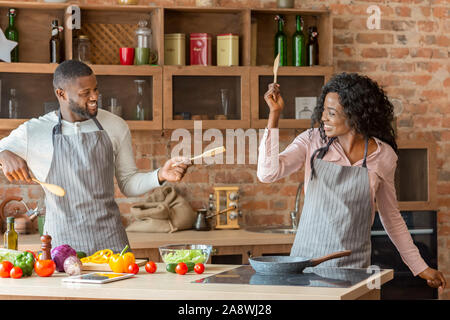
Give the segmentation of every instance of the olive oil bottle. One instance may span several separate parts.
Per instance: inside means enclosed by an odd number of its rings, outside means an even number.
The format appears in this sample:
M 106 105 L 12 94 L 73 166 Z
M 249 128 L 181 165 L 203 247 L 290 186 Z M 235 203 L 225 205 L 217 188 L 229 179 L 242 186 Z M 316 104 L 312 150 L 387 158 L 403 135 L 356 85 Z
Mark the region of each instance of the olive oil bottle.
M 14 217 L 7 217 L 7 230 L 4 234 L 4 248 L 8 249 L 17 250 L 18 248 L 18 235 L 14 228 Z

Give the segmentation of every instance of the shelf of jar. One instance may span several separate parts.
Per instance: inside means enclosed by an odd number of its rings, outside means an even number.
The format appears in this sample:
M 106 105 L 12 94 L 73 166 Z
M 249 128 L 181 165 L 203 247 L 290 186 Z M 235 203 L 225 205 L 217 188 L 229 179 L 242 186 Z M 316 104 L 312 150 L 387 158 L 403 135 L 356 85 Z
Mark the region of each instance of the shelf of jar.
M 249 67 L 228 67 L 206 66 L 163 66 L 163 85 L 164 89 L 163 100 L 164 119 L 163 124 L 165 129 L 175 129 L 179 128 L 194 129 L 194 120 L 202 120 L 202 129 L 215 128 L 219 129 L 234 128 L 250 128 L 250 106 Z M 220 109 L 222 105 L 222 90 L 227 90 L 228 112 L 227 119 L 215 120 L 215 115 L 221 114 Z M 179 120 L 176 116 L 187 112 L 192 115 L 192 119 Z
M 279 128 L 298 128 L 305 129 L 310 127 L 310 119 L 296 119 L 295 114 L 295 97 L 319 97 L 322 86 L 329 80 L 333 73 L 333 67 L 325 66 L 299 67 L 285 66 L 287 67 L 279 67 L 277 83 L 280 84 L 280 88 L 285 104 L 285 118 L 279 120 Z M 269 109 L 264 100 L 264 94 L 267 89 L 269 84 L 273 82 L 273 68 L 268 66 L 261 66 L 257 67 L 250 67 L 251 107 L 251 128 L 266 128 Z
M 102 65 L 88 64 L 93 70 L 95 74 L 102 75 L 151 75 L 161 73 L 162 67 L 155 65 Z M 54 63 L 30 63 L 24 62 L 12 63 L 0 62 L 0 72 L 17 73 L 30 73 L 53 74 L 58 64 Z

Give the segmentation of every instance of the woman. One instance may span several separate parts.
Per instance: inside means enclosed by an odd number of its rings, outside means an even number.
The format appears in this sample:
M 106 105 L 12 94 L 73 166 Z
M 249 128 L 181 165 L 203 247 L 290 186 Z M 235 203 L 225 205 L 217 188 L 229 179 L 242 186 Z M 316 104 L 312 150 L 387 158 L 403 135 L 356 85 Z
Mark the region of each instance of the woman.
M 426 280 L 429 286 L 443 290 L 447 284 L 442 272 L 428 267 L 414 244 L 398 209 L 394 181 L 397 158 L 397 148 L 394 132 L 391 123 L 393 119 L 393 106 L 377 83 L 364 76 L 343 73 L 335 76 L 324 86 L 312 116 L 312 128 L 300 134 L 283 152 L 278 155 L 277 132 L 272 128 L 277 128 L 280 114 L 285 105 L 277 84 L 271 84 L 264 97 L 270 109 L 268 124 L 260 146 L 257 175 L 260 181 L 267 183 L 275 181 L 305 167 L 305 199 L 297 233 L 290 256 L 316 257 L 343 250 L 352 250 L 351 256 L 325 262 L 326 266 L 363 268 L 369 266 L 371 253 L 370 231 L 377 206 L 384 227 L 405 262 L 415 276 L 417 275 Z

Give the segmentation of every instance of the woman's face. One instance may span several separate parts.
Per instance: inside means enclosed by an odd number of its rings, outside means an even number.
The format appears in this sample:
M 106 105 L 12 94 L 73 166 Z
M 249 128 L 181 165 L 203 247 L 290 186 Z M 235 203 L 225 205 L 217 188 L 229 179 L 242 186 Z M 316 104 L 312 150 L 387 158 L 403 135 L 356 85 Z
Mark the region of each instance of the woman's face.
M 324 109 L 321 120 L 323 121 L 324 125 L 324 130 L 327 137 L 336 137 L 344 135 L 350 133 L 352 130 L 348 124 L 347 118 L 344 112 L 343 108 L 340 104 L 339 100 L 339 96 L 336 92 L 331 92 L 326 95 L 324 102 Z

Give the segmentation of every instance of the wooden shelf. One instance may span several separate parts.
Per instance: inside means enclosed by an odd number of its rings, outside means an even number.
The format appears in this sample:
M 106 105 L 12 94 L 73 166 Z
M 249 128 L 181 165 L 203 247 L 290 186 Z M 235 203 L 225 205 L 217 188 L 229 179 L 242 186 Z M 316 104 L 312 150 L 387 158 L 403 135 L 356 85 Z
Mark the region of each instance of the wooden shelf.
M 164 66 L 163 70 L 164 80 L 164 108 L 164 128 L 171 129 L 181 128 L 194 129 L 194 120 L 174 120 L 174 108 L 178 108 L 174 103 L 174 95 L 184 95 L 180 99 L 187 105 L 195 105 L 197 108 L 197 102 L 202 102 L 206 98 L 211 98 L 211 90 L 215 90 L 219 93 L 221 80 L 227 80 L 226 86 L 230 87 L 229 79 L 233 77 L 235 91 L 239 92 L 239 97 L 238 101 L 240 105 L 236 107 L 236 113 L 241 116 L 239 119 L 227 120 L 202 120 L 202 128 L 206 129 L 211 128 L 223 129 L 230 128 L 250 128 L 250 120 L 249 67 L 242 67 L 188 66 L 183 67 L 177 66 Z M 209 83 L 208 92 L 206 90 L 200 91 L 191 90 L 194 80 L 202 81 L 204 78 Z M 208 105 L 195 110 L 185 109 L 178 111 L 187 112 L 195 112 L 199 110 L 204 113 L 206 109 L 216 107 L 220 102 L 220 96 L 217 101 L 209 103 Z M 186 87 L 178 88 L 174 88 L 174 78 L 180 78 L 185 77 L 189 77 L 185 83 Z
M 269 109 L 263 100 L 264 92 L 260 92 L 261 88 L 260 77 L 272 77 L 273 75 L 272 67 L 267 67 L 261 66 L 259 67 L 251 67 L 250 77 L 251 95 L 251 128 L 265 128 L 267 124 L 267 118 L 265 119 L 260 118 L 261 108 Z M 299 90 L 295 88 L 291 88 L 283 87 L 284 76 L 291 77 L 296 77 L 300 79 L 304 77 L 311 77 L 316 79 L 321 76 L 323 80 L 315 86 L 314 91 L 319 92 L 321 88 L 329 79 L 332 75 L 333 71 L 333 67 L 316 66 L 312 67 L 291 67 L 287 66 L 278 68 L 278 81 L 281 85 L 281 93 L 286 99 L 285 92 L 294 90 L 298 92 Z M 279 119 L 279 128 L 310 128 L 311 123 L 309 119 Z M 285 109 L 293 108 L 295 111 L 295 106 L 292 101 L 288 101 L 285 99 Z M 311 81 L 308 85 L 314 85 Z M 297 83 L 293 83 L 294 87 Z
M 266 120 L 260 119 L 257 106 L 260 92 L 257 77 L 272 75 L 271 66 L 251 66 L 252 26 L 252 20 L 257 21 L 259 25 L 256 37 L 258 54 L 263 57 L 259 64 L 271 64 L 273 52 L 272 41 L 260 41 L 274 34 L 277 25 L 272 21 L 274 14 L 285 14 L 288 18 L 287 32 L 292 31 L 293 18 L 297 14 L 305 15 L 307 21 L 317 21 L 321 40 L 320 58 L 325 66 L 311 67 L 283 67 L 279 69 L 280 76 L 322 76 L 327 80 L 332 72 L 332 50 L 332 42 L 326 42 L 333 36 L 329 10 L 295 9 L 281 9 L 277 8 L 265 9 L 239 8 L 168 7 L 139 5 L 133 6 L 68 3 L 41 3 L 22 1 L 0 1 L 0 11 L 12 7 L 18 8 L 18 29 L 29 30 L 21 39 L 21 63 L 0 63 L 0 73 L 21 74 L 21 83 L 26 80 L 27 74 L 45 75 L 48 82 L 58 65 L 48 63 L 48 42 L 51 20 L 56 17 L 63 23 L 67 20 L 67 8 L 73 4 L 80 8 L 82 17 L 81 21 L 82 25 L 112 24 L 136 25 L 141 18 L 147 19 L 152 29 L 152 45 L 158 56 L 158 66 L 124 66 L 116 64 L 94 64 L 90 65 L 96 75 L 103 79 L 109 76 L 120 77 L 134 76 L 139 77 L 151 77 L 152 85 L 152 105 L 154 112 L 152 121 L 128 121 L 131 130 L 154 130 L 183 128 L 192 129 L 195 120 L 173 120 L 173 89 L 173 77 L 212 77 L 226 84 L 228 78 L 235 77 L 234 82 L 240 81 L 239 87 L 235 90 L 240 96 L 235 105 L 239 110 L 231 120 L 203 120 L 203 128 L 263 128 L 266 124 Z M 194 32 L 210 32 L 214 37 L 218 34 L 231 32 L 240 34 L 239 51 L 240 67 L 198 66 L 164 66 L 164 34 L 179 32 L 187 34 Z M 65 28 L 64 35 L 66 59 L 72 59 L 72 38 L 77 31 Z M 281 119 L 280 124 L 282 128 L 302 128 L 310 125 L 308 120 Z M 49 90 L 41 93 L 40 101 L 46 101 L 54 98 Z M 4 119 L 5 124 L 0 127 L 11 129 L 15 120 Z M 134 38 L 134 31 L 128 28 L 128 38 Z M 31 20 L 38 27 L 30 30 L 28 26 Z M 215 39 L 213 39 L 213 65 L 215 60 Z M 210 108 L 217 108 L 217 102 L 210 102 Z M 0 21 L 3 25 L 6 21 L 4 16 Z M 35 113 L 39 111 L 40 105 L 35 108 Z M 28 90 L 23 90 L 24 95 L 29 94 Z M 206 92 L 200 90 L 199 97 Z M 213 81 L 211 85 L 220 85 Z M 187 61 L 189 56 L 188 51 L 186 55 Z M 211 86 L 207 81 L 205 86 Z
M 397 143 L 399 150 L 399 158 L 397 164 L 397 169 L 395 179 L 399 209 L 403 211 L 434 210 L 438 210 L 437 199 L 437 169 L 436 156 L 437 148 L 436 143 L 429 141 L 405 140 L 398 140 Z M 406 202 L 404 198 L 408 198 Z M 413 199 L 421 199 L 416 201 Z

